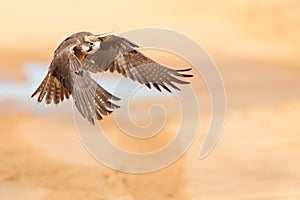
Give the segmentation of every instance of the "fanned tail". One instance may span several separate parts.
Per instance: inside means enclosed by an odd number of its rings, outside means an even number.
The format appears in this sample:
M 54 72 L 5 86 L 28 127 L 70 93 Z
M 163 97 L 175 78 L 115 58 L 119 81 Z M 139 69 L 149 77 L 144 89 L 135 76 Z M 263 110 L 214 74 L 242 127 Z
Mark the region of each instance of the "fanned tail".
M 120 107 L 111 101 L 112 100 L 116 101 L 120 99 L 107 91 L 89 76 L 87 72 L 84 72 L 82 76 L 77 76 L 73 88 L 72 93 L 75 104 L 78 110 L 84 118 L 86 118 L 90 123 L 94 125 L 96 120 L 100 120 L 105 116 L 113 112 L 114 108 L 115 109 Z

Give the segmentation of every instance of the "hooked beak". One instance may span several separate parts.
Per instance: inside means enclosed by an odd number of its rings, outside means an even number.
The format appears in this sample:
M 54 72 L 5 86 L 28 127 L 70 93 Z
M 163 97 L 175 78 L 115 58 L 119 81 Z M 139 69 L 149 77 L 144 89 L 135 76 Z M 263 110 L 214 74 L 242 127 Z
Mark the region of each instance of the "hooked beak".
M 93 49 L 98 50 L 100 49 L 100 43 L 102 42 L 98 41 L 94 43 L 94 45 Z
M 90 54 L 92 54 L 96 52 L 96 51 L 100 49 L 100 41 L 96 41 L 98 42 L 95 42 L 93 46 L 90 46 L 87 52 Z

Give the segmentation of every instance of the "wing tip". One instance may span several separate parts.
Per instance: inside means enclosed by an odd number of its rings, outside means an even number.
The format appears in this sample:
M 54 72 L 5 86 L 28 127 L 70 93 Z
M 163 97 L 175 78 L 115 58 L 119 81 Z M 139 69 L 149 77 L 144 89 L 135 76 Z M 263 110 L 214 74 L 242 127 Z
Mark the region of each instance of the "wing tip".
M 190 78 L 188 77 L 192 77 L 195 75 L 191 74 L 185 74 L 180 72 L 187 72 L 191 70 L 193 68 L 185 68 L 187 69 L 183 69 L 175 70 L 178 72 L 178 76 L 186 77 Z
M 183 69 L 175 70 L 179 72 L 184 72 L 189 71 L 193 68 L 185 68 L 187 69 Z

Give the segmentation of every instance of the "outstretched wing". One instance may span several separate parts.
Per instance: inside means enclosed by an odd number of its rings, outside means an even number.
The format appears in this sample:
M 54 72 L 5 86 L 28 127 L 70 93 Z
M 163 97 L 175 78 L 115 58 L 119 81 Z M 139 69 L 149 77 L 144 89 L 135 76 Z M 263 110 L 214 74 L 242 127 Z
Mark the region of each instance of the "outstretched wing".
M 38 88 L 32 95 L 31 97 L 33 97 L 39 93 L 38 102 L 42 102 L 44 97 L 46 96 L 46 104 L 50 104 L 53 100 L 55 104 L 57 104 L 64 99 L 63 97 L 69 98 L 70 93 L 73 97 L 76 107 L 83 117 L 88 119 L 88 121 L 94 124 L 94 119 L 102 119 L 102 115 L 106 115 L 112 112 L 112 109 L 118 107 L 118 106 L 111 103 L 111 100 L 118 100 L 118 98 L 112 95 L 99 85 L 90 77 L 89 73 L 82 68 L 81 64 L 78 59 L 73 52 L 73 46 L 70 45 L 57 54 L 55 56 L 49 68 L 47 75 Z
M 87 56 L 83 62 L 83 67 L 87 70 L 93 72 L 106 71 L 108 70 L 112 72 L 116 71 L 121 74 L 134 80 L 146 85 L 147 87 L 151 88 L 151 83 L 157 90 L 161 91 L 161 87 L 170 92 L 171 92 L 168 86 L 170 86 L 175 89 L 180 90 L 174 83 L 185 84 L 190 83 L 179 78 L 192 77 L 193 75 L 183 73 L 191 69 L 176 70 L 169 68 L 158 63 L 138 52 L 138 46 L 126 39 L 112 34 L 108 34 L 104 35 L 98 35 L 98 38 L 102 41 L 100 49 L 93 54 Z

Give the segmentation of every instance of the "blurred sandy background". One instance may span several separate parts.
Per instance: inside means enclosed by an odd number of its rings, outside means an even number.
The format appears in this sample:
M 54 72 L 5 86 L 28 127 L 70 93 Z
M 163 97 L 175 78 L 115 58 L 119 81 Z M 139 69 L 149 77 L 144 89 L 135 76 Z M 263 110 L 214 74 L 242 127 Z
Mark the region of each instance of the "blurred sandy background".
M 20 1 L 12 1 L 1 2 L 0 67 L 0 162 L 0 199 L 90 199 L 94 200 L 111 199 L 255 199 L 300 199 L 300 114 L 300 56 L 300 1 L 293 0 L 240 1 L 236 0 L 222 1 L 144 1 L 83 1 L 38 1 L 34 0 Z M 182 158 L 174 164 L 158 172 L 139 175 L 121 173 L 105 167 L 94 160 L 85 150 L 77 136 L 73 121 L 70 103 L 55 107 L 37 106 L 34 99 L 28 99 L 34 88 L 28 88 L 28 75 L 24 71 L 24 66 L 35 62 L 45 74 L 47 65 L 51 60 L 53 51 L 62 40 L 72 33 L 84 30 L 96 33 L 109 32 L 122 32 L 143 27 L 160 27 L 175 30 L 192 38 L 206 49 L 219 68 L 224 80 L 228 100 L 227 119 L 221 139 L 212 153 L 205 160 L 198 160 L 197 156 L 209 123 L 209 98 L 203 82 L 198 76 L 192 80 L 192 86 L 199 91 L 200 105 L 203 110 L 201 114 L 199 132 L 194 144 Z M 130 142 L 120 134 L 110 116 L 101 125 L 115 133 L 110 137 L 122 147 L 126 148 L 128 143 L 134 151 L 142 148 L 149 150 L 166 143 L 174 133 L 174 127 L 178 122 L 178 118 L 172 116 L 159 139 L 141 144 L 136 141 Z M 174 67 L 181 67 L 180 63 L 168 56 L 155 54 L 155 59 Z M 138 112 L 144 109 L 140 101 L 135 108 Z M 33 82 L 37 86 L 42 77 Z

